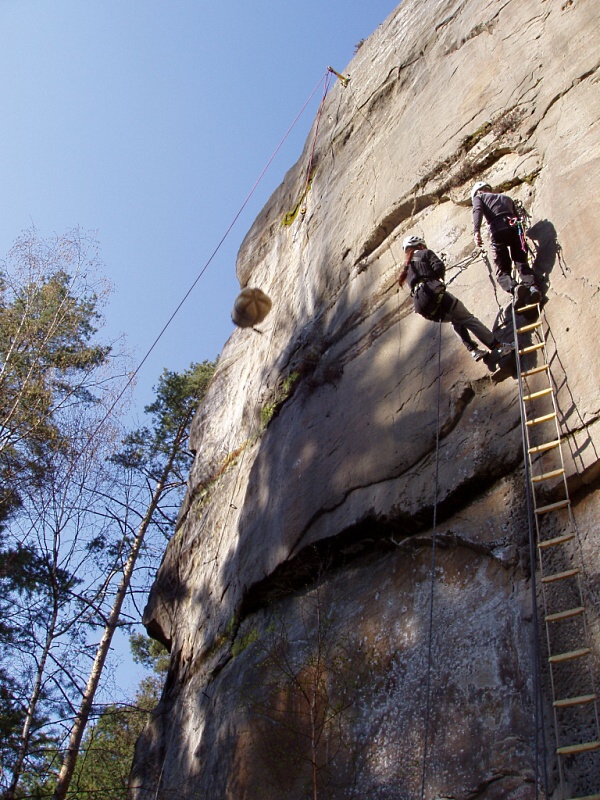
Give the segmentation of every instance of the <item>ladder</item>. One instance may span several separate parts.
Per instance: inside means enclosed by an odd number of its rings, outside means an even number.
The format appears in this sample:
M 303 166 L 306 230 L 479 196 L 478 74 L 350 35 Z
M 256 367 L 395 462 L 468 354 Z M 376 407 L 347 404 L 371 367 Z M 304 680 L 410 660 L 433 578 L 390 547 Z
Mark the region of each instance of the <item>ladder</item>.
M 563 452 L 564 439 L 562 435 L 555 388 L 546 341 L 547 322 L 541 304 L 528 305 L 516 312 L 513 304 L 512 312 L 515 337 L 515 351 L 529 500 L 535 531 L 541 601 L 544 615 L 548 655 L 548 674 L 551 688 L 557 762 L 562 800 L 600 800 L 600 731 L 597 693 L 594 686 L 586 613 L 582 568 L 576 525 L 570 501 Z

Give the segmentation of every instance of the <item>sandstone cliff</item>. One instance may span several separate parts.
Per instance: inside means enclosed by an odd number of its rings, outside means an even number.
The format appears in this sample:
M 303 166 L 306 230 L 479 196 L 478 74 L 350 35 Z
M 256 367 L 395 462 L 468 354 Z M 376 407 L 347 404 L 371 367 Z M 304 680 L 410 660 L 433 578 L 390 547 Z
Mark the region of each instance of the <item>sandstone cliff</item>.
M 171 666 L 160 706 L 136 749 L 131 798 L 403 798 L 433 798 L 522 800 L 535 797 L 532 613 L 525 490 L 517 385 L 511 378 L 494 383 L 483 365 L 473 362 L 449 326 L 441 327 L 439 453 L 436 459 L 439 326 L 414 315 L 410 296 L 397 285 L 403 235 L 416 231 L 452 266 L 472 253 L 470 187 L 481 178 L 521 199 L 532 215 L 531 242 L 537 250 L 535 264 L 548 299 L 546 314 L 572 496 L 586 581 L 594 669 L 598 671 L 600 562 L 597 510 L 600 439 L 597 356 L 599 276 L 595 245 L 600 239 L 600 132 L 598 3 L 590 0 L 405 0 L 359 50 L 347 69 L 351 83 L 330 88 L 316 137 L 314 177 L 302 211 L 288 227 L 281 224 L 302 191 L 314 134 L 244 239 L 236 265 L 241 285 L 259 286 L 273 298 L 273 310 L 258 332 L 237 329 L 225 345 L 212 386 L 193 424 L 191 447 L 196 455 L 177 532 L 166 551 L 144 616 L 148 630 L 171 649 Z M 507 301 L 479 258 L 463 270 L 449 268 L 453 292 L 491 327 Z M 582 794 L 597 792 L 598 760 L 567 776 Z M 549 787 L 557 786 L 549 712 L 545 707 Z M 437 516 L 432 624 L 430 633 L 433 504 Z

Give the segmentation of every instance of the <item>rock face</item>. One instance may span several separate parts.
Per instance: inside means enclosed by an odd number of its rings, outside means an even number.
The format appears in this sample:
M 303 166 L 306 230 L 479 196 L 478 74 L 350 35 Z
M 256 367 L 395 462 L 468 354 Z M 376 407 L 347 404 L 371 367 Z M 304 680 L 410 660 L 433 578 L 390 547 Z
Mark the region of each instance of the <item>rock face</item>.
M 544 726 L 535 706 L 533 611 L 524 471 L 517 384 L 512 378 L 493 383 L 482 363 L 475 363 L 449 327 L 416 316 L 409 293 L 397 287 L 404 235 L 416 232 L 448 260 L 452 291 L 491 328 L 509 299 L 493 282 L 482 258 L 473 259 L 470 186 L 481 178 L 521 200 L 532 215 L 530 235 L 536 269 L 547 296 L 546 316 L 568 479 L 579 534 L 575 557 L 583 563 L 593 670 L 598 672 L 600 563 L 597 499 L 600 458 L 598 323 L 600 280 L 595 245 L 600 239 L 600 124 L 598 6 L 594 0 L 405 0 L 360 48 L 347 70 L 351 82 L 333 84 L 301 157 L 260 214 L 241 247 L 237 267 L 240 285 L 261 287 L 274 304 L 260 331 L 236 330 L 225 346 L 211 388 L 194 421 L 190 445 L 196 455 L 176 535 L 168 546 L 144 615 L 148 631 L 171 649 L 171 665 L 161 702 L 136 751 L 130 798 L 230 798 L 509 799 L 534 798 L 535 730 Z M 558 797 L 547 675 L 542 668 L 548 790 Z M 567 785 L 582 795 L 600 791 L 598 761 L 567 771 Z M 314 139 L 313 182 L 291 224 L 281 224 L 302 196 Z M 562 520 L 548 521 L 560 533 Z

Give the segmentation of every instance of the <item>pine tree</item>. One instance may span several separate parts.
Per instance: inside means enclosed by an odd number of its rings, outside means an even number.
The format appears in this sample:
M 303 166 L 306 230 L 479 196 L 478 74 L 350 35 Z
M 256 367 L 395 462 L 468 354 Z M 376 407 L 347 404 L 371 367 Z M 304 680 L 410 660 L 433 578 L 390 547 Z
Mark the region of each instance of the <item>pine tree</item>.
M 107 455 L 100 452 L 107 442 L 111 423 L 99 428 L 108 408 L 120 394 L 125 376 L 121 356 L 95 338 L 102 320 L 100 311 L 109 290 L 106 282 L 96 276 L 99 264 L 96 243 L 77 230 L 43 241 L 34 230 L 25 232 L 10 251 L 0 273 L 0 761 L 0 782 L 9 792 L 23 769 L 35 769 L 36 760 L 44 761 L 43 750 L 53 743 L 52 723 L 58 713 L 67 715 L 71 690 L 77 692 L 75 659 L 62 656 L 85 650 L 85 627 L 99 610 L 97 601 L 104 578 L 86 566 L 93 560 L 94 548 L 83 542 L 92 507 L 92 473 L 97 479 Z
M 89 677 L 79 710 L 76 716 L 54 794 L 54 800 L 64 800 L 71 784 L 86 726 L 93 708 L 93 702 L 113 636 L 120 619 L 121 611 L 146 534 L 154 524 L 165 534 L 174 522 L 174 516 L 168 512 L 168 497 L 174 492 L 179 498 L 184 484 L 184 469 L 192 459 L 185 447 L 193 415 L 211 380 L 215 365 L 209 362 L 194 364 L 181 374 L 165 370 L 159 381 L 154 402 L 145 409 L 152 419 L 152 425 L 130 435 L 125 441 L 123 451 L 112 459 L 114 463 L 141 474 L 153 490 L 129 548 L 129 552 Z

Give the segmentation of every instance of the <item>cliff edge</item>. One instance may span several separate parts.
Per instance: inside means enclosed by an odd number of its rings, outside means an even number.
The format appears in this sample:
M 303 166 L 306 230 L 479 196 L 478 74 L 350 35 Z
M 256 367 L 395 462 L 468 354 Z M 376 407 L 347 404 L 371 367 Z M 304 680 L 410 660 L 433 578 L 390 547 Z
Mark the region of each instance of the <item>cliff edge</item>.
M 195 458 L 176 534 L 169 544 L 144 614 L 145 625 L 171 652 L 171 666 L 161 701 L 137 748 L 131 783 L 131 800 L 166 798 L 370 798 L 429 798 L 526 800 L 534 797 L 536 731 L 546 736 L 549 792 L 558 790 L 548 694 L 542 723 L 534 702 L 535 684 L 549 676 L 535 669 L 525 478 L 517 385 L 513 377 L 494 382 L 483 365 L 472 360 L 448 325 L 439 326 L 414 314 L 409 293 L 398 288 L 403 236 L 416 232 L 446 259 L 453 292 L 489 326 L 501 324 L 508 300 L 473 249 L 470 189 L 480 179 L 522 201 L 531 215 L 529 237 L 534 265 L 546 297 L 545 314 L 569 484 L 585 581 L 593 670 L 598 678 L 600 641 L 600 528 L 596 514 L 600 469 L 598 310 L 600 282 L 595 246 L 600 239 L 600 133 L 598 8 L 595 0 L 405 0 L 360 48 L 346 71 L 350 83 L 334 82 L 301 157 L 253 224 L 239 252 L 237 270 L 241 286 L 258 286 L 273 299 L 273 309 L 259 330 L 236 330 L 224 347 L 211 387 L 194 420 L 190 444 Z M 598 792 L 596 767 L 587 765 L 566 777 L 584 793 Z M 312 181 L 303 197 L 309 162 Z M 283 217 L 298 208 L 289 225 Z

